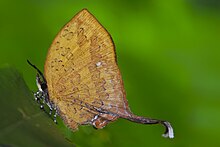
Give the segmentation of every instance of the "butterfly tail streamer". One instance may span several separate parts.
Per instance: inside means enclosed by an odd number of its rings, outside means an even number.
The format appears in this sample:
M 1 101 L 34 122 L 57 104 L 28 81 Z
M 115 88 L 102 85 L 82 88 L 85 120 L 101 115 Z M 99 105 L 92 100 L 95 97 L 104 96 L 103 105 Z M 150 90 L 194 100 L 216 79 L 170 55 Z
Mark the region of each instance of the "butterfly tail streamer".
M 169 138 L 174 138 L 174 133 L 173 129 L 171 125 L 168 121 L 166 121 L 155 119 L 148 118 L 134 115 L 133 114 L 130 116 L 125 118 L 128 119 L 128 120 L 136 123 L 145 124 L 162 124 L 165 128 L 165 132 L 162 136 L 166 138 L 168 137 Z

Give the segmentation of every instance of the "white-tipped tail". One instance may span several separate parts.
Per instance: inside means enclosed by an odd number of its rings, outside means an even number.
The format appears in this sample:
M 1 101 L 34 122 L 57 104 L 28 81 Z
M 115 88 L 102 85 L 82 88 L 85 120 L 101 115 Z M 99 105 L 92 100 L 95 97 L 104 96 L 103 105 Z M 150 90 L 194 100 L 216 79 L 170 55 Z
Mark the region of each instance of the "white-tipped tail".
M 166 126 L 167 131 L 166 129 L 165 135 L 164 133 L 162 136 L 166 138 L 168 137 L 169 138 L 174 138 L 174 134 L 173 129 L 170 123 L 166 121 L 162 123 Z

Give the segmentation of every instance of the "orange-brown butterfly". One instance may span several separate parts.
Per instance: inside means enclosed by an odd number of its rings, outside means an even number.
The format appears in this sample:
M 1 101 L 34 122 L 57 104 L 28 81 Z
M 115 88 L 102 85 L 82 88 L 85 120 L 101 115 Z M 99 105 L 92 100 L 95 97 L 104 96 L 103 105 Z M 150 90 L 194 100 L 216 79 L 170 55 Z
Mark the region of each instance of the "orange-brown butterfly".
M 114 121 L 119 118 L 123 118 L 137 123 L 146 124 L 161 124 L 165 126 L 166 130 L 164 135 L 162 136 L 172 138 L 174 137 L 173 130 L 169 122 L 165 121 L 137 116 L 131 112 L 127 102 L 123 83 L 119 69 L 117 64 L 114 44 L 110 35 L 106 30 L 88 10 L 83 9 L 70 20 L 61 30 L 57 35 L 49 49 L 46 59 L 44 70 L 45 77 L 37 67 L 28 61 L 29 64 L 35 68 L 38 72 L 36 79 L 38 88 L 39 89 L 35 94 L 35 98 L 42 103 L 46 103 L 49 107 L 51 111 L 55 110 L 54 118 L 58 114 L 64 121 L 67 126 L 73 130 L 77 130 L 79 125 L 85 125 L 89 124 L 94 126 L 96 128 L 103 128 L 109 123 Z M 54 120 L 56 123 L 56 118 Z

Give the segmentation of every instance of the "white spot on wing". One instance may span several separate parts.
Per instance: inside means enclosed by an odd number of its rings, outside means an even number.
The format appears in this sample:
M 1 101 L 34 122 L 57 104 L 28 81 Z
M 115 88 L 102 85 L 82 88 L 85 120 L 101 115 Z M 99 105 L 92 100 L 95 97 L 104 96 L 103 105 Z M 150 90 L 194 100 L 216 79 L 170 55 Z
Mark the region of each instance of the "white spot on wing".
M 97 62 L 96 65 L 97 67 L 101 66 L 102 62 Z

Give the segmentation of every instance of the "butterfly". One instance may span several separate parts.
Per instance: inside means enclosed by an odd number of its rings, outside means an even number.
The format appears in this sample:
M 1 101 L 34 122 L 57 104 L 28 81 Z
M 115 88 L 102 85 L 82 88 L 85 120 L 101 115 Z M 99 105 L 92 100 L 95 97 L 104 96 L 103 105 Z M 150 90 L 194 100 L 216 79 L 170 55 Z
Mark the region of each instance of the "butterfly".
M 49 48 L 46 59 L 44 69 L 44 74 L 34 65 L 28 61 L 29 64 L 36 69 L 38 73 L 36 79 L 38 90 L 35 94 L 36 100 L 46 104 L 50 109 L 50 115 L 53 110 L 55 111 L 54 120 L 56 123 L 56 115 L 59 115 L 63 120 L 67 126 L 73 130 L 77 130 L 79 125 L 91 125 L 97 128 L 102 128 L 111 122 L 115 121 L 119 118 L 123 118 L 133 122 L 144 124 L 161 124 L 167 129 L 163 135 L 165 137 L 173 138 L 174 136 L 173 129 L 170 123 L 166 121 L 138 116 L 133 114 L 130 109 L 127 100 L 120 71 L 118 67 L 117 62 L 114 43 L 109 33 L 87 9 L 83 9 L 74 16 L 61 30 L 57 35 Z

